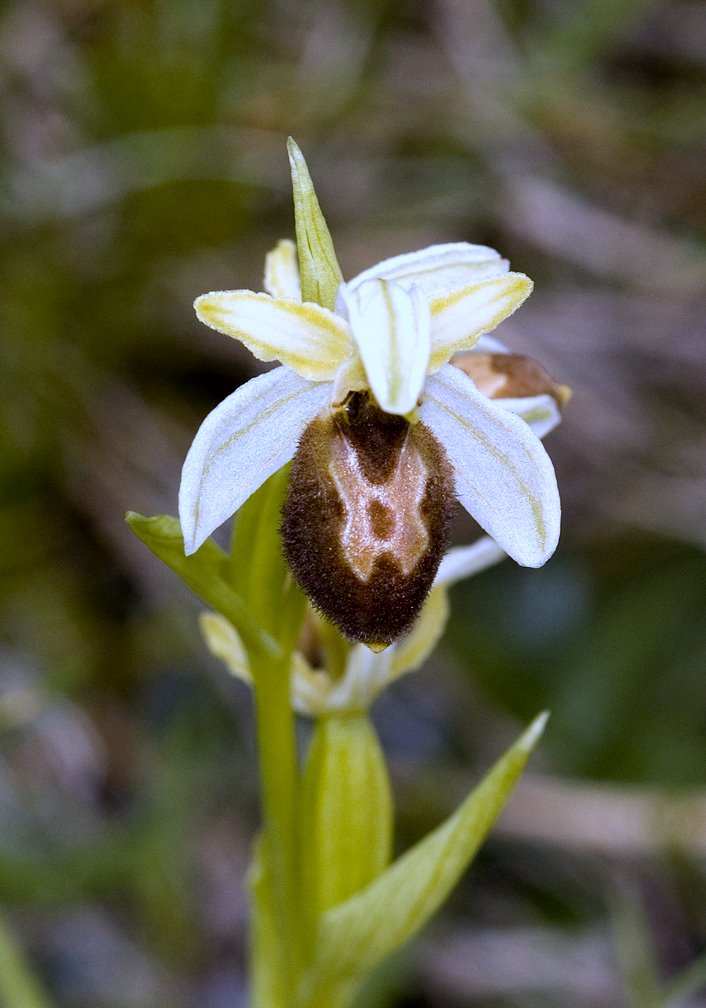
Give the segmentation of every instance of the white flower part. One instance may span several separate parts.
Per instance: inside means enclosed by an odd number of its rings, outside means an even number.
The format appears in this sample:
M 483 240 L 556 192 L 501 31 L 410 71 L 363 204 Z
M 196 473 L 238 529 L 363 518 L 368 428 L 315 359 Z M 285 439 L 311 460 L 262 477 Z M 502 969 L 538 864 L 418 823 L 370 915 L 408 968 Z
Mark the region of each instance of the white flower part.
M 187 556 L 195 552 L 210 534 L 239 508 L 264 481 L 293 457 L 302 430 L 329 403 L 330 385 L 310 383 L 283 366 L 252 379 L 221 402 L 204 420 L 189 450 L 183 467 L 179 499 L 179 513 Z
M 264 288 L 272 297 L 289 299 L 301 302 L 302 298 L 296 246 L 291 239 L 281 239 L 273 250 L 267 253 L 265 263 Z
M 536 396 L 499 398 L 494 401 L 504 409 L 522 418 L 539 438 L 543 438 L 561 422 L 561 413 L 558 405 L 554 397 L 545 393 Z
M 533 285 L 531 280 L 523 273 L 508 273 L 502 276 L 486 279 L 434 296 L 430 301 L 431 317 L 432 349 L 429 370 L 432 374 L 449 361 L 456 352 L 474 348 L 483 334 L 493 329 L 514 312 L 531 293 Z
M 509 264 L 494 249 L 484 246 L 460 242 L 434 245 L 416 252 L 399 255 L 384 260 L 353 278 L 348 284 L 349 289 L 354 289 L 371 279 L 383 279 L 392 280 L 406 287 L 417 286 L 428 296 L 454 288 L 459 288 L 471 282 L 508 272 Z
M 421 290 L 414 286 L 408 291 L 398 284 L 380 279 L 365 282 L 352 291 L 344 286 L 339 290 L 339 297 L 347 313 L 353 337 L 357 346 L 370 387 L 381 409 L 392 414 L 405 415 L 415 409 L 423 387 L 431 348 L 429 305 Z
M 328 381 L 333 379 L 339 366 L 349 357 L 353 350 L 347 323 L 337 315 L 320 305 L 276 298 L 264 293 L 256 293 L 246 290 L 209 292 L 196 298 L 194 306 L 198 318 L 208 326 L 240 341 L 259 359 L 266 362 L 278 360 L 301 376 L 313 381 Z
M 330 676 L 323 670 L 312 668 L 299 652 L 295 652 L 292 659 L 291 676 L 291 698 L 293 709 L 300 715 L 314 718 L 324 716 L 327 712 L 327 699 L 331 684 Z
M 381 652 L 375 653 L 362 644 L 355 644 L 350 650 L 344 674 L 341 679 L 333 683 L 326 696 L 325 705 L 325 713 L 356 713 L 368 710 L 390 678 L 392 657 L 389 652 L 393 649 L 388 648 Z
M 558 540 L 560 520 L 560 503 L 553 466 L 539 439 L 525 422 L 481 394 L 469 378 L 450 364 L 426 381 L 424 400 L 419 415 L 441 442 L 455 471 L 456 489 L 460 502 L 506 553 L 523 566 L 540 567 L 555 550 Z
M 505 559 L 507 555 L 494 540 L 487 536 L 483 536 L 469 546 L 451 548 L 442 559 L 433 586 L 444 586 L 449 587 L 459 581 L 474 575 L 492 566 Z

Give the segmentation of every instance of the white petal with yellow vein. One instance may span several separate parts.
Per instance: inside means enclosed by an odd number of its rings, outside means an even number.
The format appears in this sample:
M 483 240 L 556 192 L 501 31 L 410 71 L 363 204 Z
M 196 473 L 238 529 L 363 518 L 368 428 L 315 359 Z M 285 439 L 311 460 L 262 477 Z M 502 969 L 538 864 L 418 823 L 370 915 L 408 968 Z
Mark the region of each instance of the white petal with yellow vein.
M 530 294 L 533 284 L 528 277 L 520 273 L 509 273 L 503 276 L 489 278 L 433 297 L 430 302 L 431 316 L 432 347 L 430 369 L 432 373 L 448 361 L 455 352 L 472 348 L 478 341 L 479 337 L 493 329 L 516 310 Z
M 264 481 L 292 458 L 304 427 L 328 404 L 331 387 L 328 383 L 315 384 L 305 380 L 286 368 L 281 367 L 250 380 L 225 399 L 207 416 L 196 435 L 183 466 L 179 498 L 179 513 L 187 556 L 195 552 L 210 534 L 239 508 Z
M 430 354 L 430 323 L 428 303 L 420 289 L 414 286 L 408 291 L 399 285 L 385 280 L 378 279 L 366 282 L 352 291 L 343 287 L 339 293 L 347 312 L 353 337 L 357 345 L 370 387 L 380 407 L 388 413 L 405 415 L 415 408 L 423 387 Z
M 212 292 L 198 297 L 194 303 L 197 317 L 208 326 L 240 341 L 261 361 L 278 360 L 302 377 L 314 381 L 331 381 L 337 369 L 351 353 L 353 349 L 347 324 L 342 318 L 319 305 L 272 297 L 267 294 L 243 290 Z
M 455 471 L 456 489 L 460 502 L 506 553 L 523 566 L 540 567 L 553 553 L 557 545 L 560 525 L 560 503 L 553 466 L 540 441 L 524 421 L 481 394 L 470 379 L 450 364 L 427 380 L 424 400 L 419 416 L 440 440 Z

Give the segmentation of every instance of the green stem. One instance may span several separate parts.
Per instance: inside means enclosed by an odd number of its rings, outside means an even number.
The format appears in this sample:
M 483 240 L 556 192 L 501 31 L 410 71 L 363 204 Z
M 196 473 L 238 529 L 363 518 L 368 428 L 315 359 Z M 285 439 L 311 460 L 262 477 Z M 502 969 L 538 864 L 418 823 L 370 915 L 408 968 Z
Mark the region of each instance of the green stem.
M 285 989 L 291 991 L 295 982 L 296 947 L 300 929 L 297 915 L 296 846 L 295 817 L 298 774 L 294 720 L 290 696 L 290 656 L 275 662 L 258 655 L 251 663 L 255 689 L 256 727 L 262 787 L 262 799 L 266 847 L 270 860 L 272 890 L 270 896 Z M 254 955 L 262 954 L 263 950 L 255 947 Z

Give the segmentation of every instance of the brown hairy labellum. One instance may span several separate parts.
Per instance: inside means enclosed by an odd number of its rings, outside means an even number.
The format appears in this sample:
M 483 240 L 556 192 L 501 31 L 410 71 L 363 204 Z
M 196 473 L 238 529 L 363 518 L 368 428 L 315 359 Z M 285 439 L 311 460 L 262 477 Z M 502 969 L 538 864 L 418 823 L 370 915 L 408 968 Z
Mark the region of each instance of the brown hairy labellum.
M 451 362 L 473 380 L 479 390 L 490 399 L 531 397 L 543 394 L 551 395 L 560 407 L 564 406 L 570 395 L 570 390 L 565 386 L 557 384 L 543 367 L 531 358 L 519 354 L 507 353 L 468 353 L 456 356 Z
M 305 429 L 293 461 L 282 524 L 283 550 L 301 587 L 315 606 L 349 638 L 377 649 L 389 645 L 409 630 L 424 603 L 446 547 L 455 501 L 452 469 L 439 442 L 424 423 L 411 424 L 402 417 L 384 413 L 365 394 L 355 393 L 349 399 L 342 410 L 317 416 Z

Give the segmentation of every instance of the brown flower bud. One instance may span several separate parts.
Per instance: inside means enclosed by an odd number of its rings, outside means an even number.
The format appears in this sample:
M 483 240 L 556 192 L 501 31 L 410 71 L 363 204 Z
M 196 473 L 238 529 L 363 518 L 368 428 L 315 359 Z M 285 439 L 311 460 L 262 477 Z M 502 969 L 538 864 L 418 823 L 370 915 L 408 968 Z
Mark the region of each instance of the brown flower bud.
M 300 585 L 315 606 L 349 638 L 382 649 L 410 629 L 428 593 L 446 547 L 455 501 L 452 469 L 438 440 L 423 423 L 411 424 L 402 417 L 383 413 L 365 393 L 352 395 L 343 410 L 318 416 L 304 431 L 293 461 L 282 525 L 284 552 Z
M 531 397 L 543 394 L 549 394 L 555 399 L 559 407 L 563 407 L 570 396 L 570 389 L 555 382 L 542 366 L 531 358 L 517 354 L 507 353 L 468 353 L 456 356 L 451 362 L 472 379 L 479 390 L 490 399 Z

